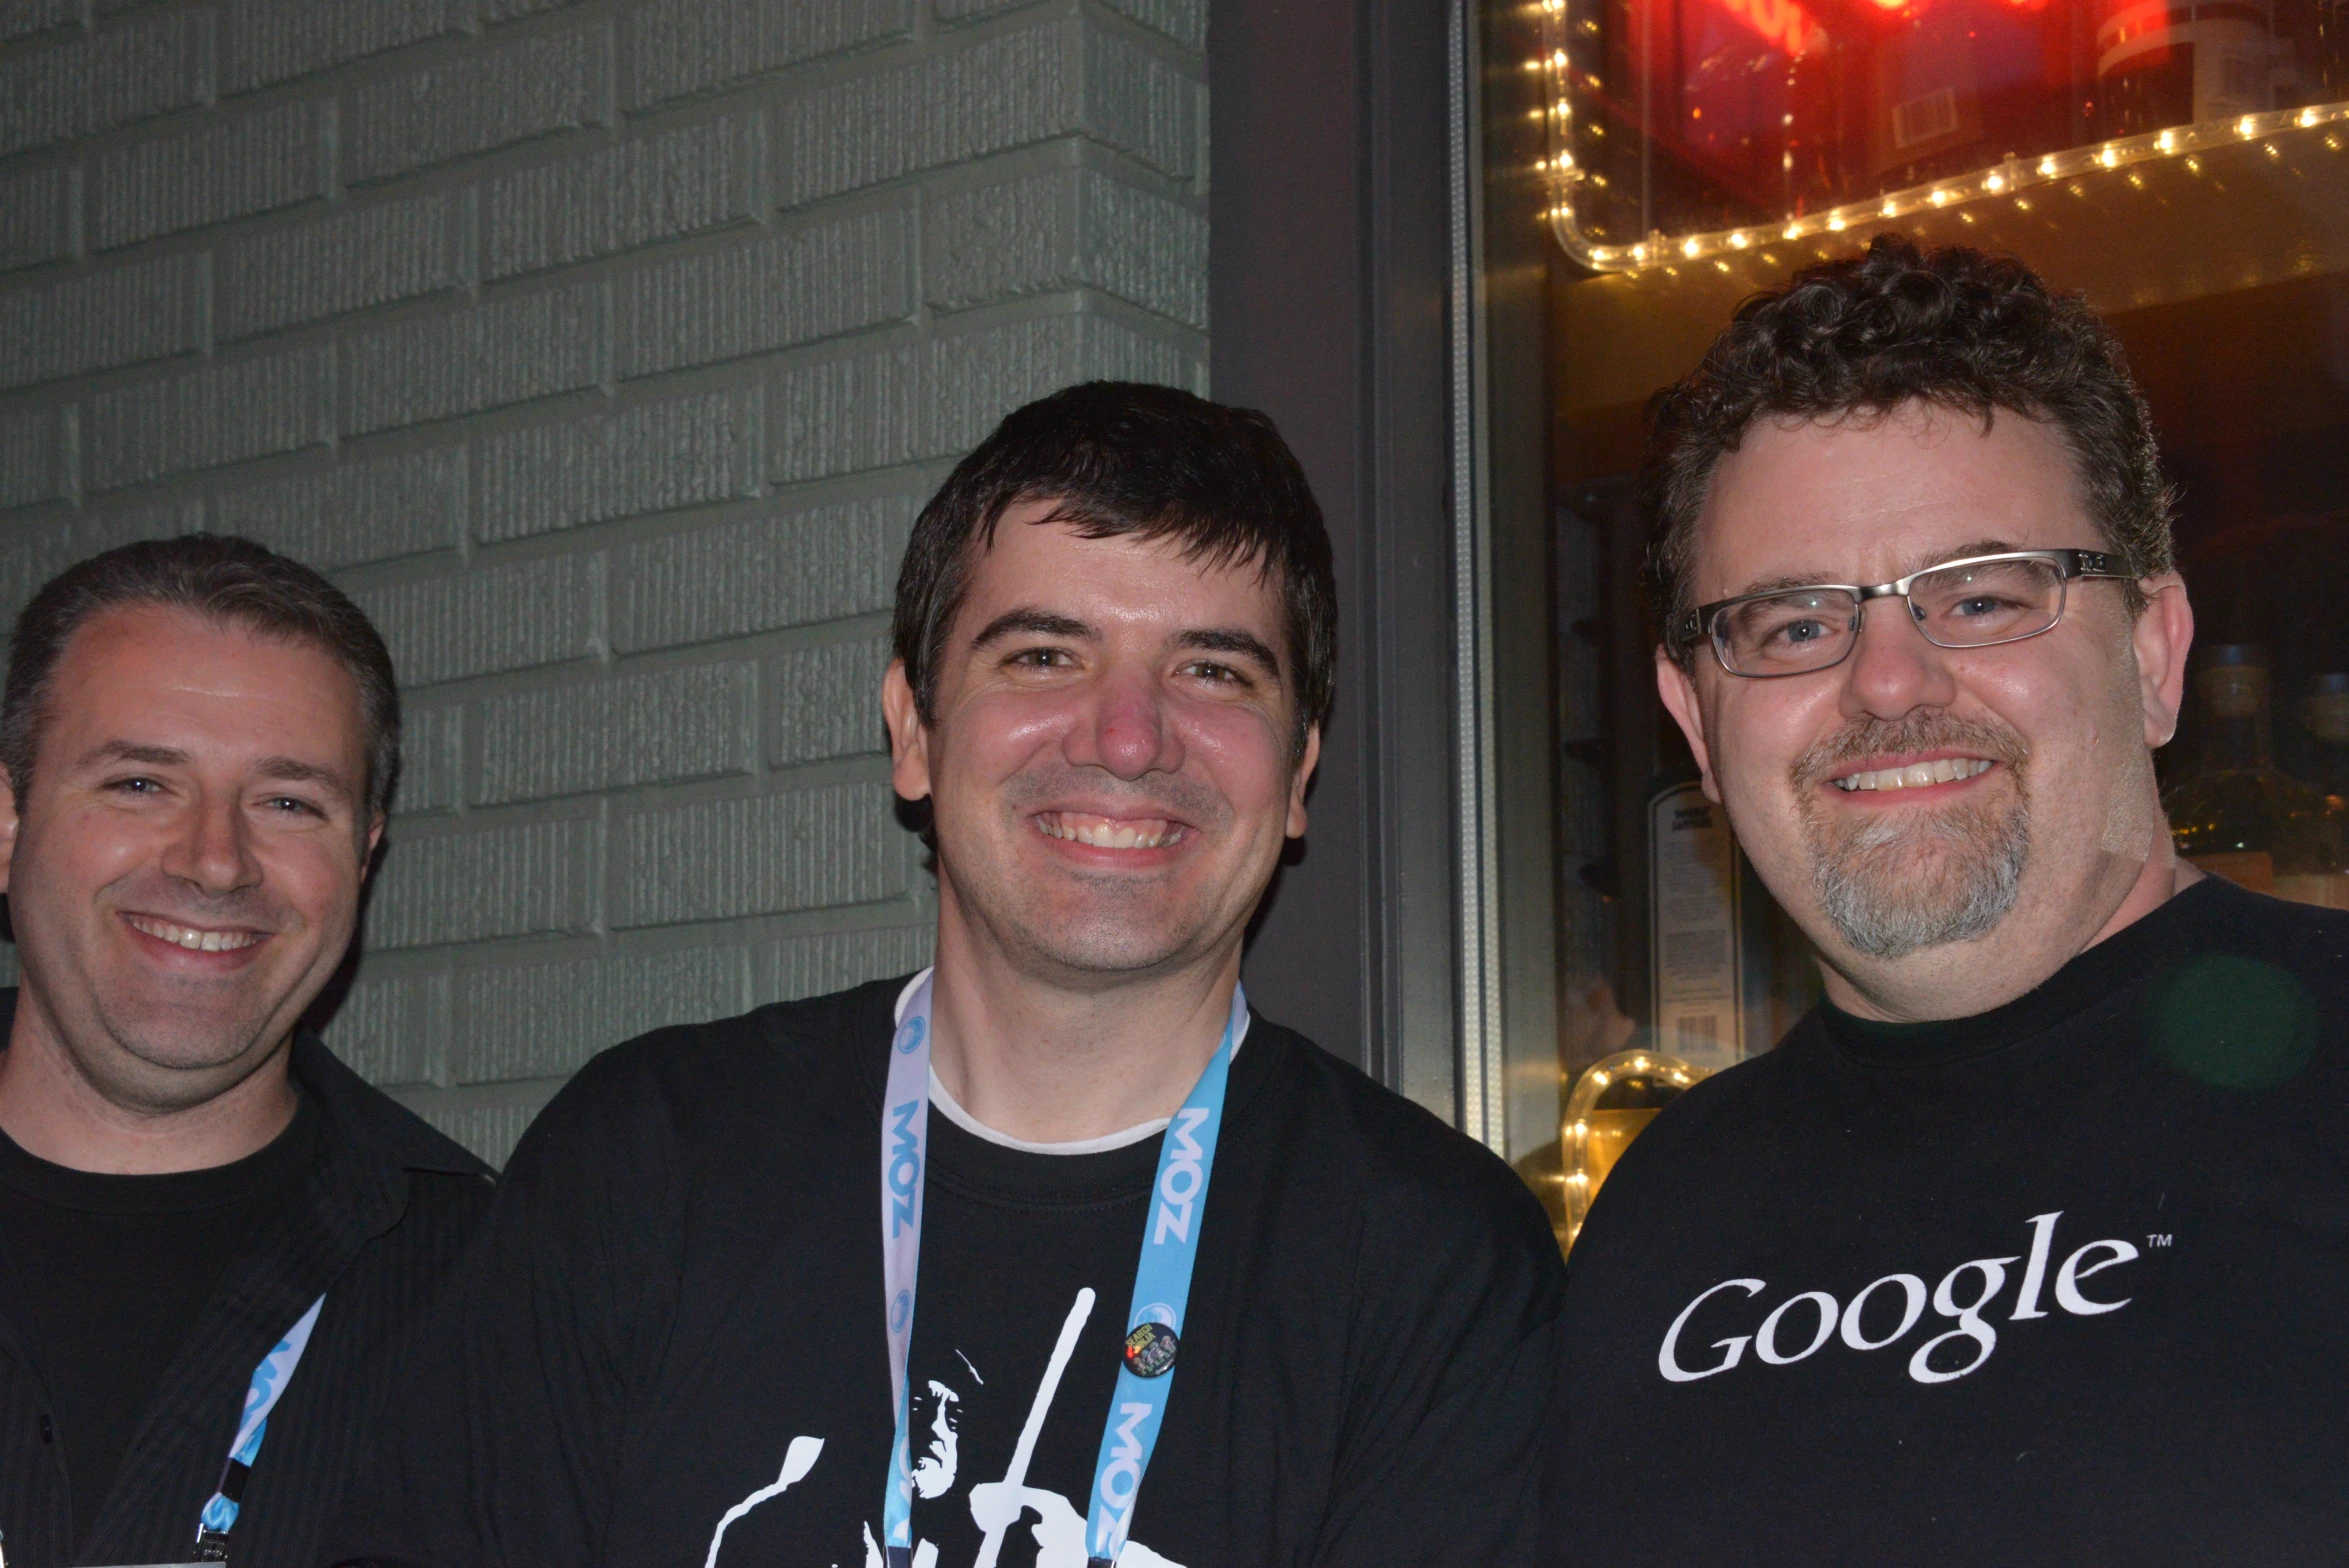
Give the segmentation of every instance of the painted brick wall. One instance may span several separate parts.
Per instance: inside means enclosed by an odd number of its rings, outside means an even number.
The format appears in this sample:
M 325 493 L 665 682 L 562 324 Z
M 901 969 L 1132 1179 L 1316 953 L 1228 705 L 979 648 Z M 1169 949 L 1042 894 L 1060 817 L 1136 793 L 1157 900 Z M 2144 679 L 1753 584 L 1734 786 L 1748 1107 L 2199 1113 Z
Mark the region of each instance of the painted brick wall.
M 875 697 L 899 550 L 919 502 L 1004 410 L 1063 383 L 1103 375 L 1205 387 L 1206 290 L 1204 0 L 0 0 L 0 616 L 63 564 L 115 542 L 200 528 L 254 535 L 335 575 L 380 622 L 408 690 L 407 779 L 365 925 L 365 956 L 327 1038 L 356 1067 L 493 1160 L 587 1055 L 632 1033 L 905 970 L 927 960 L 932 896 L 915 841 L 893 820 Z

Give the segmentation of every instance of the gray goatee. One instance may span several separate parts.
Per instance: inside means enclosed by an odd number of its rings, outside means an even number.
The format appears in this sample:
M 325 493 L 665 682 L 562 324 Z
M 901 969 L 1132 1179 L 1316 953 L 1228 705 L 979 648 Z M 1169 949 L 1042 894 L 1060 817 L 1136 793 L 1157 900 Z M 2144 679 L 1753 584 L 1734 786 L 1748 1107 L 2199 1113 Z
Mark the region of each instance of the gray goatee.
M 1849 947 L 1866 956 L 1897 959 L 1924 948 L 1981 937 L 2005 917 L 2015 903 L 2029 848 L 2029 804 L 2024 772 L 2027 750 L 2018 735 L 2002 727 L 1930 712 L 1889 724 L 1871 722 L 1851 727 L 1807 751 L 1793 769 L 1805 832 L 1813 855 L 1813 883 L 1823 911 Z M 1932 811 L 1909 810 L 1869 824 L 1831 825 L 1820 812 L 1814 792 L 1838 764 L 1872 755 L 1945 748 L 1961 750 L 2006 764 L 2015 783 L 2011 797 L 1955 804 Z

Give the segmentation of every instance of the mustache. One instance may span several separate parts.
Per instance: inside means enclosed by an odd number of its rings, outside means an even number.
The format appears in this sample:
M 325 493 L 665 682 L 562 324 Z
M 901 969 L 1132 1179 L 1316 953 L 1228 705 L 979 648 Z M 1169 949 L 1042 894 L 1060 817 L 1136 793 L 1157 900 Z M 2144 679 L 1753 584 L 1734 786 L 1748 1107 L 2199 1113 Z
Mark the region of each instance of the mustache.
M 1871 719 L 1857 721 L 1811 745 L 1795 760 L 1791 770 L 1795 783 L 1806 790 L 1821 783 L 1840 766 L 1873 756 L 1940 749 L 1960 750 L 2004 764 L 2019 775 L 2029 761 L 2029 748 L 2022 736 L 2009 727 L 1986 720 L 1962 718 L 1940 710 L 1924 710 L 1890 721 Z
M 1088 797 L 1115 804 L 1121 809 L 1140 810 L 1202 829 L 1222 825 L 1229 817 L 1228 805 L 1217 791 L 1202 783 L 1172 775 L 1146 775 L 1140 779 L 1124 779 L 1103 768 L 1052 763 L 1018 774 L 1004 784 L 1001 796 L 1012 809 L 1023 814 L 1071 796 Z

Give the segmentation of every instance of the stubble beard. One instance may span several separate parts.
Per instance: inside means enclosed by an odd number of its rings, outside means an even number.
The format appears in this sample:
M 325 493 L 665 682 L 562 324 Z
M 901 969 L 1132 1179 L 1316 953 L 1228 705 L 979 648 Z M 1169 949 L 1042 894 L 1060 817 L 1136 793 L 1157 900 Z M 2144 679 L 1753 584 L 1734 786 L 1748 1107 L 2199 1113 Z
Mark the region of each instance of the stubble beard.
M 1073 875 L 1084 894 L 1068 902 L 1066 887 L 1033 886 L 1007 866 L 957 865 L 942 842 L 938 858 L 941 877 L 951 877 L 966 917 L 987 930 L 993 942 L 1020 967 L 1100 983 L 1179 967 L 1213 942 L 1210 930 L 1221 912 L 1211 896 L 1184 906 L 1173 902 L 1185 896 L 1179 881 L 1105 871 Z M 1143 785 L 1111 780 L 1092 770 L 1048 766 L 1008 781 L 1001 798 L 1019 832 L 1034 832 L 1027 817 L 1045 802 L 1088 791 L 1123 796 L 1135 811 L 1188 822 L 1192 833 L 1227 830 L 1232 816 L 1229 804 L 1212 791 L 1186 779 L 1154 779 Z
M 1793 775 L 1806 842 L 1811 853 L 1813 889 L 1823 913 L 1852 951 L 1878 959 L 1898 959 L 1931 947 L 1974 940 L 1990 932 L 2014 907 L 2029 854 L 2030 809 L 2026 774 L 2027 750 L 2019 736 L 2002 727 L 1933 713 L 1893 723 L 1856 725 L 1811 748 L 1794 764 Z M 1819 810 L 1816 791 L 1838 764 L 1872 755 L 1944 748 L 1958 749 L 2002 763 L 2011 781 L 2011 790 L 1930 810 L 1910 810 L 1838 827 Z

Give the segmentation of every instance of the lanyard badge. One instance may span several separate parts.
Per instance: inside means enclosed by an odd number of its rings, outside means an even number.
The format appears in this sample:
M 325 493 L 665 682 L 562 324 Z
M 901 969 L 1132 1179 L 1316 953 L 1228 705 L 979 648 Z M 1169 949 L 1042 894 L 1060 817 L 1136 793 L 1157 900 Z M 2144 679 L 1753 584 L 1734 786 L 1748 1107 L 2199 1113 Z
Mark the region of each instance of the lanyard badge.
M 1087 1504 L 1087 1553 L 1093 1568 L 1114 1564 L 1126 1541 L 1131 1514 L 1156 1443 L 1173 1376 L 1223 1111 L 1231 1054 L 1247 1015 L 1244 990 L 1235 984 L 1229 1018 L 1215 1054 L 1164 1133 L 1129 1310 L 1123 1357 Z M 911 1483 L 908 1373 L 926 1174 L 930 1065 L 932 976 L 924 975 L 914 986 L 893 1039 L 883 1111 L 881 1147 L 882 1225 L 886 1311 L 895 1423 L 883 1513 L 883 1542 L 890 1568 L 911 1563 Z

